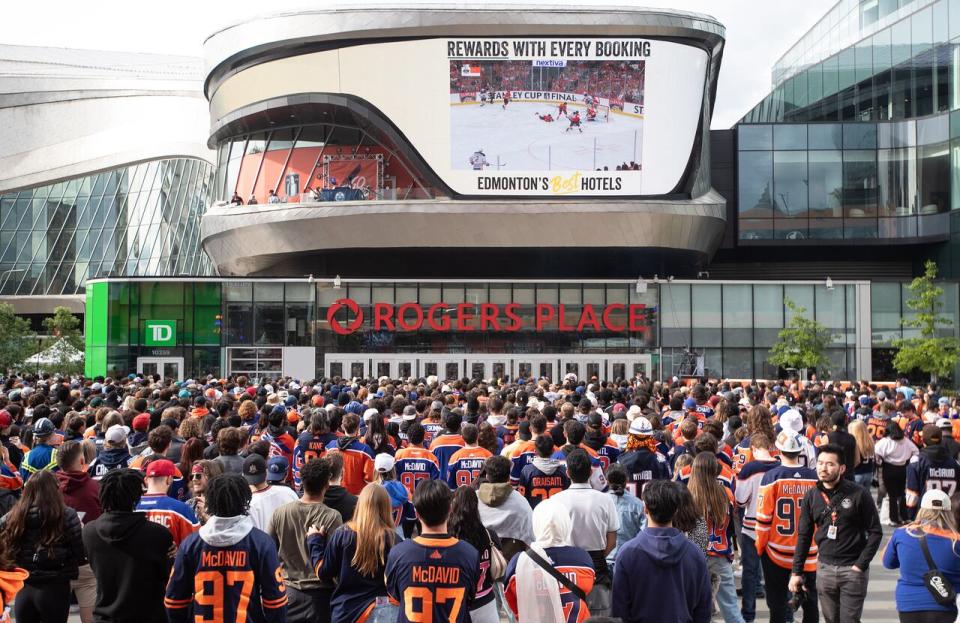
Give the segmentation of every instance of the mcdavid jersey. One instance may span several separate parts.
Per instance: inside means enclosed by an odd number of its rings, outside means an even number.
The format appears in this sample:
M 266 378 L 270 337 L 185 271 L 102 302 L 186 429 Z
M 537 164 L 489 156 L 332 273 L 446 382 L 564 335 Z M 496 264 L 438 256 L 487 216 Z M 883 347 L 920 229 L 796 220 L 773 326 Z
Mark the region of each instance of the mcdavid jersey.
M 430 450 L 435 455 L 438 460 L 440 469 L 440 479 L 447 481 L 448 466 L 450 457 L 466 445 L 463 439 L 459 434 L 444 434 L 436 436 L 430 446 Z
M 907 467 L 906 494 L 907 505 L 913 507 L 918 505 L 920 499 L 925 492 L 932 489 L 940 489 L 953 499 L 960 491 L 960 464 L 949 455 L 944 445 L 925 448 L 917 455 L 913 457 Z M 943 452 L 936 452 L 942 448 Z
M 464 447 L 450 457 L 447 473 L 447 483 L 453 489 L 463 486 L 468 486 L 478 478 L 486 460 L 493 455 L 487 450 L 479 447 L 471 448 Z
M 396 623 L 421 623 L 429 621 L 459 623 L 469 621 L 469 604 L 473 600 L 479 580 L 479 555 L 476 549 L 470 544 L 448 536 L 437 537 L 419 536 L 394 545 L 389 554 L 385 571 L 387 594 L 402 605 Z
M 398 480 L 406 487 L 411 500 L 416 486 L 421 480 L 439 479 L 440 473 L 439 462 L 434 454 L 427 449 L 413 446 L 401 449 L 395 454 L 395 468 Z
M 276 547 L 271 538 L 259 529 L 254 528 L 235 544 L 221 547 L 210 545 L 197 534 L 191 535 L 178 550 L 164 601 L 170 622 L 207 621 L 250 623 L 285 623 L 287 596 Z
M 628 474 L 627 478 L 626 489 L 637 497 L 641 497 L 644 486 L 652 480 L 664 480 L 670 478 L 670 467 L 665 457 L 658 452 L 654 453 L 644 450 L 626 451 L 618 457 L 618 463 L 624 467 Z
M 301 485 L 300 472 L 304 464 L 316 458 L 323 457 L 326 452 L 326 448 L 331 442 L 336 440 L 336 435 L 330 433 L 326 433 L 315 436 L 307 430 L 298 437 L 293 453 L 293 469 L 294 483 L 299 491 Z
M 568 578 L 585 593 L 589 594 L 594 585 L 595 571 L 591 558 L 584 550 L 575 547 L 563 546 L 544 549 L 548 559 L 559 572 Z M 565 616 L 565 623 L 584 623 L 590 616 L 586 602 L 581 600 L 558 582 L 561 603 Z M 516 574 L 519 557 L 526 554 L 521 553 L 511 558 L 504 577 L 505 595 L 508 605 L 516 616 L 518 612 L 517 591 L 517 581 Z
M 564 465 L 558 465 L 552 473 L 547 473 L 538 468 L 536 463 L 531 463 L 523 468 L 516 490 L 526 499 L 532 508 L 536 507 L 539 503 L 568 488 L 570 481 Z
M 194 513 L 187 504 L 163 494 L 144 494 L 137 506 L 137 511 L 146 513 L 149 520 L 165 527 L 172 533 L 174 543 L 178 546 L 190 535 L 199 528 L 199 524 Z
M 797 541 L 797 533 L 801 511 L 801 501 L 809 489 L 815 487 L 818 479 L 815 471 L 805 467 L 791 467 L 780 465 L 766 472 L 760 482 L 756 519 L 756 545 L 758 553 L 766 553 L 773 562 L 784 569 L 791 569 Z M 805 571 L 812 572 L 816 570 L 817 556 L 817 543 L 813 541 L 804 567 Z

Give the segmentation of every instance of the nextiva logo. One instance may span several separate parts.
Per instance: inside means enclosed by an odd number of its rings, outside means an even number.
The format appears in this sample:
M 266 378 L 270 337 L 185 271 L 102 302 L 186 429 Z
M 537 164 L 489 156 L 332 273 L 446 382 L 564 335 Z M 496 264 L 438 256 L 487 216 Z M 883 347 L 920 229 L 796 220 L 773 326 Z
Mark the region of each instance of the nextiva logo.
M 176 320 L 147 320 L 145 324 L 144 346 L 176 346 Z

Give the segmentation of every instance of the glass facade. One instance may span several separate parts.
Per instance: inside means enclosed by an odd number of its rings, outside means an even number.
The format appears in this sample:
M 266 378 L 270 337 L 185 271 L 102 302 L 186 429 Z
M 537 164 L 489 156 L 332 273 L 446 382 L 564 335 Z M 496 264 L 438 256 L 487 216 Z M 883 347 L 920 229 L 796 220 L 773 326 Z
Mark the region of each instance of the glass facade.
M 352 126 L 352 116 L 343 110 L 333 113 L 345 116 L 333 123 L 287 127 L 233 137 L 219 143 L 214 196 L 215 200 L 247 204 L 275 202 L 286 203 L 308 203 L 320 201 L 367 200 L 405 200 L 434 198 L 438 192 L 401 154 L 396 145 L 372 127 L 362 128 Z
M 176 158 L 141 163 L 53 184 L 0 195 L 0 295 L 71 295 L 83 293 L 85 281 L 92 278 L 129 275 L 144 276 L 201 275 L 212 274 L 211 264 L 199 244 L 200 221 L 209 200 L 214 168 L 203 160 Z
M 649 283 L 644 290 L 634 282 L 558 282 L 350 281 L 336 288 L 330 280 L 118 280 L 97 280 L 87 292 L 87 375 L 122 374 L 143 369 L 144 360 L 182 358 L 185 376 L 238 373 L 279 376 L 291 349 L 310 354 L 309 372 L 321 377 L 326 363 L 343 353 L 362 353 L 377 371 L 379 354 L 387 375 L 394 357 L 407 353 L 433 354 L 438 371 L 449 358 L 512 352 L 547 370 L 555 363 L 537 359 L 537 354 L 555 353 L 570 357 L 651 355 L 657 375 L 675 375 L 690 350 L 702 357 L 707 374 L 732 378 L 775 378 L 779 371 L 767 362 L 767 353 L 790 318 L 785 299 L 794 301 L 833 332 L 829 373 L 832 378 L 857 378 L 859 360 L 869 360 L 870 345 L 856 343 L 857 288 L 864 284 L 839 283 L 830 288 L 821 283 L 756 284 L 745 282 L 691 282 Z M 177 334 L 168 344 L 151 344 L 150 324 L 173 323 Z M 339 367 L 369 371 L 362 362 L 337 359 Z M 960 296 L 954 284 L 949 296 Z
M 960 178 L 960 118 L 950 124 L 951 118 L 960 113 L 922 119 L 880 123 L 747 124 L 738 125 L 738 240 L 758 244 L 779 244 L 783 241 L 824 240 L 870 240 L 889 239 L 907 242 L 918 238 L 947 240 L 950 230 L 949 211 L 960 209 L 960 195 L 954 203 L 953 178 Z

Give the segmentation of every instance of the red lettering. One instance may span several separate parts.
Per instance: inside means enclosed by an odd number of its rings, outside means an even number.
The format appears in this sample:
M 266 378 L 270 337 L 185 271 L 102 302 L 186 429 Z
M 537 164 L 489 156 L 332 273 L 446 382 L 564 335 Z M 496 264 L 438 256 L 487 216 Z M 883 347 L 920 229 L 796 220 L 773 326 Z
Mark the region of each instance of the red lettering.
M 472 331 L 476 330 L 474 326 L 467 325 L 467 322 L 476 318 L 473 314 L 474 306 L 472 303 L 462 303 L 457 305 L 456 309 L 457 315 L 457 331 Z
M 387 330 L 391 331 L 395 331 L 394 323 L 392 318 L 394 310 L 393 305 L 385 303 L 375 303 L 374 308 L 373 329 L 378 331 L 383 329 L 384 324 Z
M 536 316 L 536 329 L 538 332 L 543 330 L 545 324 L 553 319 L 556 313 L 554 307 L 549 304 L 537 304 L 535 308 Z
M 351 299 L 338 299 L 328 308 L 327 317 L 327 321 L 333 331 L 340 335 L 345 335 L 353 333 L 362 326 L 364 319 L 362 310 L 356 302 Z M 346 307 L 354 316 L 354 320 L 345 326 L 341 325 L 335 316 L 340 309 Z
M 590 326 L 595 331 L 600 332 L 600 327 L 599 322 L 592 304 L 584 304 L 579 321 L 577 325 L 577 332 L 582 332 L 586 326 Z
M 558 330 L 562 332 L 569 332 L 574 330 L 573 326 L 565 324 L 565 306 L 562 304 L 559 305 L 558 324 Z
M 444 332 L 450 330 L 450 318 L 444 312 L 447 306 L 446 304 L 441 302 L 430 306 L 428 310 L 426 320 L 428 325 L 432 330 Z M 437 317 L 437 313 L 439 310 L 439 323 Z
M 630 304 L 628 311 L 628 326 L 630 331 L 638 331 L 642 332 L 647 330 L 647 327 L 645 323 L 645 304 Z
M 484 331 L 488 330 L 488 326 L 492 327 L 492 330 L 496 331 L 500 331 L 500 327 L 497 318 L 499 311 L 498 305 L 487 303 L 482 303 L 479 308 L 480 330 Z
M 506 317 L 511 320 L 511 324 L 506 325 L 503 330 L 509 332 L 514 332 L 519 331 L 522 325 L 522 321 L 520 317 L 517 313 L 520 307 L 519 303 L 510 303 L 505 306 L 504 311 Z
M 415 331 L 420 329 L 423 323 L 424 316 L 422 307 L 416 303 L 405 303 L 398 308 L 396 316 L 396 321 L 397 325 L 401 330 L 408 331 Z M 407 323 L 406 318 L 406 312 L 412 309 L 415 313 L 415 321 L 412 323 Z
M 604 327 L 608 330 L 614 332 L 623 332 L 626 327 L 622 324 L 616 324 L 612 323 L 609 316 L 613 312 L 623 313 L 625 310 L 624 304 L 614 304 L 607 305 L 602 314 L 602 319 Z

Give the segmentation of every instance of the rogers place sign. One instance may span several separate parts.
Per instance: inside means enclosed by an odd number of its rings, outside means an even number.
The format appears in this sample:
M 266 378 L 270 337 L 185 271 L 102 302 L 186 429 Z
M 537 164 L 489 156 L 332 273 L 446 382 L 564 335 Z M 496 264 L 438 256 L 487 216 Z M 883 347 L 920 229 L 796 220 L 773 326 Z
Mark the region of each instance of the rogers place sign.
M 645 304 L 612 304 L 601 306 L 586 304 L 579 306 L 579 315 L 562 304 L 538 304 L 534 306 L 533 328 L 529 326 L 530 320 L 520 316 L 521 304 L 461 303 L 453 306 L 440 302 L 425 308 L 418 303 L 409 302 L 398 305 L 383 303 L 372 303 L 371 329 L 375 331 L 402 332 L 417 331 L 425 327 L 436 332 L 481 332 L 488 331 L 515 332 L 532 328 L 539 332 L 548 328 L 561 332 L 605 331 L 617 333 L 650 331 L 646 319 L 649 309 Z M 328 308 L 326 319 L 331 329 L 340 336 L 357 332 L 365 323 L 364 309 L 353 299 L 338 299 Z M 336 317 L 341 310 L 347 310 L 348 318 L 342 321 Z

